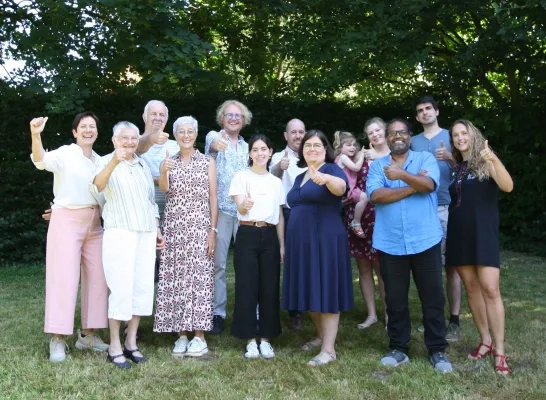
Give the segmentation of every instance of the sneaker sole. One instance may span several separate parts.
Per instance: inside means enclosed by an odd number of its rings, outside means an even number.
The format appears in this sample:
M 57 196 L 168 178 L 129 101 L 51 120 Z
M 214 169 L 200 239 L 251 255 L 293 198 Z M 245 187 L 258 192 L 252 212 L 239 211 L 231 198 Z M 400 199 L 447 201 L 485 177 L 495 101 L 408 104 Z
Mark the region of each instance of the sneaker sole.
M 381 365 L 388 367 L 397 367 L 401 365 L 402 364 L 409 363 L 409 358 L 407 358 L 401 361 L 396 364 L 386 364 L 380 361 Z
M 208 348 L 205 349 L 199 352 L 186 352 L 185 354 L 186 356 L 195 357 L 199 357 L 204 355 L 208 353 Z
M 172 352 L 172 356 L 176 358 L 183 358 L 186 354 L 186 352 Z
M 80 343 L 78 342 L 76 342 L 75 347 L 80 350 L 91 350 L 97 352 L 103 352 L 108 350 L 108 347 L 105 349 L 104 350 L 91 347 L 88 346 Z
M 66 360 L 66 356 L 63 358 L 58 359 L 52 358 L 50 356 L 49 360 L 50 362 L 55 363 L 62 362 Z
M 248 359 L 252 359 L 259 358 L 260 356 L 259 352 L 258 354 L 254 355 L 248 355 L 244 354 L 244 358 Z
M 266 359 L 270 359 L 275 357 L 275 354 L 269 355 L 265 355 L 261 354 L 262 358 Z

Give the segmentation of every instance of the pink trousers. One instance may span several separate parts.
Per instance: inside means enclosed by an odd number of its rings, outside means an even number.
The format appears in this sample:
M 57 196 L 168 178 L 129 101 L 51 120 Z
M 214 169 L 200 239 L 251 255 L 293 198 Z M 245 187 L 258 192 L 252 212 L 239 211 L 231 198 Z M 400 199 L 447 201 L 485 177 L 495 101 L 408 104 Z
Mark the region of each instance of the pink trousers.
M 106 328 L 108 324 L 107 314 L 108 290 L 102 264 L 102 244 L 103 230 L 100 224 L 100 208 L 96 206 L 82 209 L 53 209 L 47 236 L 46 263 L 46 290 L 44 331 L 48 333 L 66 335 L 73 334 L 75 310 L 81 271 L 81 323 L 83 329 Z

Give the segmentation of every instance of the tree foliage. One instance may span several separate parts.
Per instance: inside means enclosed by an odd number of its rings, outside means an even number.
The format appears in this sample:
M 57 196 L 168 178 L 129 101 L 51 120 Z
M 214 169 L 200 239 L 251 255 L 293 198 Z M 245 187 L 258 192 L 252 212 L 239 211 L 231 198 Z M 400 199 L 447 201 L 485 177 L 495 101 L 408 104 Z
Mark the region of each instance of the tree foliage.
M 4 208 L 10 212 L 0 220 L 0 227 L 17 226 L 17 238 L 6 239 L 0 253 L 14 252 L 21 240 L 43 238 L 43 230 L 26 231 L 32 209 L 40 208 L 33 199 L 23 211 L 11 200 L 38 196 L 32 183 L 40 182 L 28 161 L 27 119 L 35 115 L 57 115 L 47 125 L 56 132 L 64 132 L 75 112 L 92 108 L 109 124 L 123 117 L 139 123 L 143 105 L 151 98 L 166 99 L 172 115 L 196 115 L 202 129 L 215 128 L 214 108 L 227 98 L 238 97 L 250 105 L 256 119 L 249 131 L 276 135 L 290 117 L 299 116 L 310 126 L 331 130 L 342 128 L 359 132 L 365 119 L 374 115 L 414 117 L 413 98 L 424 93 L 433 94 L 441 103 L 440 120 L 445 127 L 458 117 L 469 118 L 483 130 L 515 179 L 515 192 L 501 199 L 502 231 L 512 247 L 543 243 L 546 237 L 543 227 L 546 223 L 546 181 L 540 171 L 546 168 L 544 127 L 546 118 L 546 32 L 546 0 L 464 0 L 419 2 L 412 0 L 382 2 L 367 0 L 118 0 L 0 0 L 0 71 L 8 59 L 24 61 L 24 66 L 0 78 L 0 141 L 7 150 L 0 157 L 2 172 L 17 166 L 4 190 Z M 13 106 L 25 112 L 14 115 Z M 22 135 L 13 141 L 12 132 Z

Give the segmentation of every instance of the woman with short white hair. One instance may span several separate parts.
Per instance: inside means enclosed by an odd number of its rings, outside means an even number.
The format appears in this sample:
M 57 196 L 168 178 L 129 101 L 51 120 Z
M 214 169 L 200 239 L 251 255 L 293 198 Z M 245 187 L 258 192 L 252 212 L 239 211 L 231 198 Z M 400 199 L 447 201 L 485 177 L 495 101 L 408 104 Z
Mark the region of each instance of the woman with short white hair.
M 149 167 L 135 153 L 139 140 L 139 130 L 133 123 L 123 121 L 114 125 L 112 141 L 116 151 L 103 157 L 91 189 L 96 192 L 103 192 L 106 200 L 103 215 L 105 230 L 103 244 L 103 263 L 106 280 L 110 291 L 108 311 L 110 334 L 110 347 L 106 358 L 120 369 L 129 369 L 131 365 L 126 358 L 136 363 L 142 363 L 148 361 L 137 348 L 136 335 L 141 316 L 152 315 L 153 309 L 155 250 L 163 247 L 163 240 L 159 225 L 158 207 L 154 199 L 154 185 Z M 128 327 L 123 348 L 120 339 L 120 321 L 128 321 Z
M 216 164 L 212 157 L 201 154 L 194 146 L 198 131 L 197 121 L 191 116 L 179 117 L 174 123 L 173 132 L 180 149 L 179 153 L 163 161 L 160 168 L 159 188 L 167 194 L 163 230 L 165 234 L 165 248 L 161 253 L 154 328 L 154 332 L 178 332 L 180 336 L 173 347 L 173 355 L 178 357 L 187 356 L 199 357 L 209 352 L 204 333 L 212 329 L 214 285 L 214 255 L 216 240 L 218 212 Z M 189 342 L 188 332 L 194 332 L 194 338 Z

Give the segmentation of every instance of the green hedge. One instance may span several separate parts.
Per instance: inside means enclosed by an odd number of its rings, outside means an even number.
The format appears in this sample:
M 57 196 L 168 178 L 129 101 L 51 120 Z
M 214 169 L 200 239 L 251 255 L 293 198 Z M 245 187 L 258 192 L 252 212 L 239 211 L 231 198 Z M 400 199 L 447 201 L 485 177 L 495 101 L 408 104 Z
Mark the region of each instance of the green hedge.
M 43 262 L 47 224 L 41 218 L 42 211 L 47 208 L 52 197 L 52 174 L 35 169 L 29 158 L 30 150 L 29 120 L 37 116 L 48 115 L 49 119 L 43 135 L 45 148 L 53 149 L 72 142 L 70 127 L 75 111 L 83 111 L 78 108 L 69 112 L 52 114 L 47 112 L 52 94 L 37 95 L 23 88 L 16 89 L 0 86 L 0 172 L 3 180 L 0 189 L 0 264 Z M 112 95 L 95 96 L 86 101 L 84 109 L 93 111 L 100 117 L 99 134 L 95 149 L 100 155 L 112 151 L 111 128 L 117 121 L 125 119 L 134 122 L 143 130 L 142 112 L 147 99 L 158 98 L 164 100 L 169 107 L 170 117 L 166 130 L 171 133 L 173 121 L 180 115 L 193 115 L 199 122 L 198 146 L 202 149 L 206 132 L 217 127 L 215 120 L 215 108 L 228 98 L 236 98 L 244 102 L 254 114 L 253 123 L 242 132 L 246 138 L 257 132 L 267 134 L 274 142 L 277 150 L 284 147 L 283 131 L 287 120 L 296 117 L 302 119 L 308 128 L 319 128 L 331 136 L 335 130 L 342 129 L 361 134 L 364 121 L 374 116 L 382 116 L 385 120 L 399 115 L 413 120 L 413 99 L 400 99 L 395 103 L 380 102 L 364 107 L 352 108 L 338 102 L 303 103 L 296 101 L 264 99 L 258 96 L 243 97 L 232 93 L 210 93 L 191 97 L 175 94 L 162 95 L 139 93 L 135 88 L 125 88 Z M 545 238 L 546 214 L 543 207 L 546 202 L 546 178 L 539 172 L 546 169 L 546 160 L 538 155 L 544 153 L 546 139 L 541 131 L 546 113 L 537 108 L 530 108 L 516 112 L 512 110 L 504 113 L 500 110 L 462 110 L 444 105 L 441 109 L 441 125 L 448 127 L 449 121 L 466 116 L 484 129 L 490 144 L 499 154 L 514 178 L 515 188 L 513 193 L 500 196 L 502 245 L 512 249 L 546 253 L 542 245 Z

